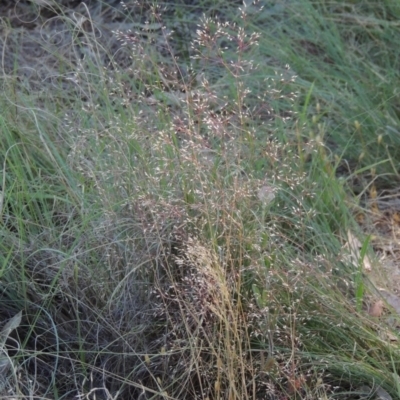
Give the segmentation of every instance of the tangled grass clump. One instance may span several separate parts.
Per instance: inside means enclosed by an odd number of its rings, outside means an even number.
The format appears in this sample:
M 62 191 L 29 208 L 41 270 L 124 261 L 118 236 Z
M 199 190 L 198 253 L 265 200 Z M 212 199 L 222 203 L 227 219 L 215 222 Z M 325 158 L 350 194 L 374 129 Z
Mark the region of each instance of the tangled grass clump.
M 307 113 L 312 90 L 305 92 L 291 68 L 271 57 L 266 64 L 259 33 L 250 33 L 253 19 L 262 18 L 262 7 L 256 16 L 252 5 L 233 11 L 232 22 L 204 16 L 185 51 L 167 20 L 170 10 L 145 4 L 143 21 L 131 21 L 132 29 L 113 29 L 112 52 L 100 34 L 102 14 L 58 14 L 70 34 L 63 36 L 63 53 L 57 53 L 49 41 L 42 49 L 59 68 L 52 85 L 61 90 L 53 91 L 42 81 L 37 97 L 25 95 L 23 85 L 3 71 L 4 93 L 0 99 L 2 140 L 0 144 L 1 179 L 0 264 L 1 316 L 6 323 L 1 336 L 0 367 L 6 377 L 0 382 L 0 394 L 11 398 L 148 399 L 277 399 L 356 398 L 372 380 L 381 389 L 395 394 L 397 346 L 379 337 L 380 324 L 365 312 L 359 290 L 364 278 L 341 253 L 343 235 L 354 223 L 346 203 L 348 195 L 334 171 L 338 164 L 322 136 L 307 132 L 316 126 Z

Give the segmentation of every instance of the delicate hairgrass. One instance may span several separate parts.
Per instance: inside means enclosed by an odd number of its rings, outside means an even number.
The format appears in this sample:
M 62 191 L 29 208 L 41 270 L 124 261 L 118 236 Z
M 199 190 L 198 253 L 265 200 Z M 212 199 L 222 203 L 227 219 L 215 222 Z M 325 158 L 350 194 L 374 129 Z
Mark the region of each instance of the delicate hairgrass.
M 164 10 L 156 4 L 128 2 L 113 11 L 124 21 L 130 19 L 135 29 L 114 29 L 109 38 L 93 34 L 102 28 L 89 6 L 83 6 L 72 17 L 62 8 L 55 14 L 65 33 L 58 49 L 49 41 L 43 44 L 50 72 L 58 78 L 46 87 L 47 77 L 23 81 L 38 96 L 29 96 L 11 74 L 19 74 L 24 60 L 17 52 L 15 68 L 2 74 L 0 162 L 2 166 L 1 191 L 1 266 L 2 314 L 5 321 L 23 309 L 23 318 L 13 341 L 6 342 L 7 353 L 16 365 L 12 378 L 8 376 L 8 395 L 16 397 L 87 398 L 95 394 L 107 398 L 194 398 L 255 399 L 278 396 L 293 398 L 350 398 L 372 382 L 393 395 L 398 394 L 397 346 L 379 336 L 386 322 L 373 320 L 363 309 L 370 288 L 360 268 L 370 245 L 367 238 L 363 244 L 357 270 L 341 252 L 346 231 L 356 226 L 348 206 L 351 199 L 344 179 L 336 176 L 347 160 L 355 166 L 346 182 L 374 167 L 379 174 L 397 172 L 396 139 L 384 133 L 397 125 L 392 89 L 381 73 L 386 70 L 393 79 L 397 76 L 392 64 L 398 26 L 391 21 L 399 11 L 390 5 L 375 8 L 369 0 L 352 6 L 341 2 L 290 2 L 283 8 L 246 3 L 240 10 L 224 1 L 216 3 L 204 0 L 194 5 L 210 12 L 201 18 L 192 7 L 171 3 Z M 376 57 L 376 43 L 384 43 L 385 57 Z M 374 136 L 379 126 L 385 126 L 382 138 Z M 380 23 L 394 35 L 383 35 Z M 372 96 L 378 85 L 382 94 Z M 182 39 L 190 31 L 193 40 Z M 366 18 L 372 9 L 377 17 Z

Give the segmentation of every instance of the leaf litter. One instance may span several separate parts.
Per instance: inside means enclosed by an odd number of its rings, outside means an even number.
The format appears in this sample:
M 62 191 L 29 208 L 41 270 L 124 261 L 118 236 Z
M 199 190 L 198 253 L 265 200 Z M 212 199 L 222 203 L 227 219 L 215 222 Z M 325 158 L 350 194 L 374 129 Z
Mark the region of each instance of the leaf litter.
M 369 195 L 356 217 L 360 226 L 365 234 L 370 235 L 375 257 L 373 271 L 371 261 L 366 255 L 362 261 L 364 272 L 372 272 L 367 276 L 377 290 L 369 308 L 368 312 L 371 317 L 378 318 L 384 316 L 384 309 L 388 307 L 395 314 L 400 315 L 400 298 L 398 294 L 400 286 L 400 190 L 382 190 L 378 192 L 374 184 L 369 191 Z M 353 265 L 360 261 L 360 249 L 362 245 L 359 239 L 352 233 L 348 232 L 348 240 L 344 247 L 349 252 Z M 400 327 L 396 317 L 386 319 L 389 326 L 399 335 Z M 392 342 L 399 340 L 395 334 L 386 332 L 385 340 Z

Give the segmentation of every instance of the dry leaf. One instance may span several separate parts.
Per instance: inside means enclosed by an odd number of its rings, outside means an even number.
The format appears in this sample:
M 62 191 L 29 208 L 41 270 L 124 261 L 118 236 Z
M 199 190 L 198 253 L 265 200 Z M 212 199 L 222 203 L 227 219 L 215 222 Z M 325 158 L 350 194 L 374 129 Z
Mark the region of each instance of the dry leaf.
M 384 302 L 381 300 L 379 300 L 373 304 L 370 308 L 369 311 L 369 315 L 371 315 L 373 317 L 379 317 L 382 315 L 384 307 Z
M 398 341 L 398 337 L 389 331 L 388 330 L 384 333 L 386 333 L 386 336 L 388 340 L 392 342 L 397 341 Z
M 394 222 L 394 223 L 399 224 L 400 224 L 400 213 L 398 212 L 394 212 L 392 217 Z
M 9 369 L 11 365 L 11 360 L 4 348 L 5 343 L 11 332 L 19 326 L 21 322 L 22 316 L 22 311 L 21 311 L 13 317 L 7 322 L 3 328 L 0 333 L 0 377 L 5 376 Z
M 375 395 L 377 396 L 377 400 L 392 400 L 392 397 L 380 386 L 378 386 L 376 390 Z
M 362 245 L 358 238 L 354 235 L 352 234 L 350 230 L 347 233 L 348 241 L 344 246 L 350 253 L 351 262 L 356 266 L 358 267 L 360 260 L 361 255 L 360 252 Z M 364 255 L 364 258 L 362 260 L 363 268 L 365 272 L 370 272 L 372 269 L 371 263 L 367 255 Z
M 1 347 L 3 347 L 5 342 L 12 331 L 18 327 L 20 325 L 22 317 L 22 311 L 21 311 L 13 317 L 7 322 L 3 328 L 0 333 L 0 343 Z
M 380 386 L 375 387 L 377 388 L 372 388 L 366 385 L 363 385 L 356 390 L 356 393 L 361 396 L 363 397 L 360 398 L 365 398 L 364 396 L 368 396 L 368 398 L 372 398 L 371 395 L 374 395 L 373 399 L 378 400 L 392 400 L 392 397 Z
M 349 249 L 358 253 L 362 246 L 362 245 L 358 238 L 352 234 L 350 230 L 348 230 L 347 234 L 348 242 L 345 247 L 348 245 Z
M 380 292 L 382 296 L 391 307 L 399 314 L 400 314 L 400 299 L 398 296 L 391 294 L 385 290 L 380 290 Z
M 302 389 L 305 383 L 305 379 L 303 375 L 301 375 L 298 377 L 289 378 L 287 384 L 287 391 L 290 396 L 295 395 L 298 391 Z

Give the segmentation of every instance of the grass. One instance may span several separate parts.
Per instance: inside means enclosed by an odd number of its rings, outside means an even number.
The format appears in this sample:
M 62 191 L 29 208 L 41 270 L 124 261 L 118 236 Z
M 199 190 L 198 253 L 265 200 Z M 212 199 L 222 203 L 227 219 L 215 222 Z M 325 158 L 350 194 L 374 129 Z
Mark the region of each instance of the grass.
M 369 316 L 367 306 L 382 283 L 362 272 L 362 259 L 372 251 L 366 238 L 358 264 L 351 261 L 344 249 L 348 231 L 360 232 L 351 209 L 372 180 L 382 188 L 392 187 L 398 176 L 398 54 L 400 6 L 393 2 L 302 1 L 251 5 L 241 11 L 231 2 L 221 1 L 217 8 L 204 0 L 191 6 L 169 3 L 167 9 L 130 4 L 114 14 L 134 19 L 136 31 L 114 30 L 110 38 L 95 34 L 98 10 L 75 19 L 60 6 L 51 15 L 66 30 L 59 45 L 33 37 L 44 53 L 42 61 L 48 70 L 44 78 L 22 78 L 25 59 L 16 52 L 11 64 L 3 57 L 0 127 L 1 202 L 0 279 L 2 321 L 13 321 L 1 332 L 0 385 L 3 398 L 82 399 L 348 399 L 373 398 L 377 390 L 399 398 L 398 344 L 384 334 L 398 335 L 388 319 Z M 125 45 L 116 52 L 110 50 L 117 39 Z

